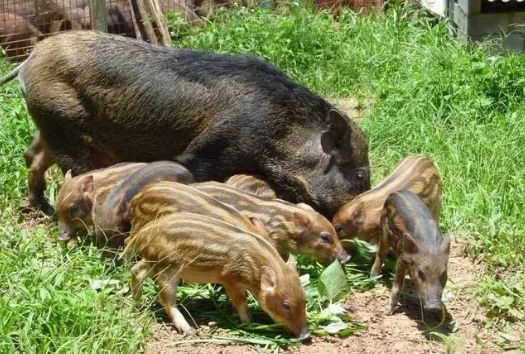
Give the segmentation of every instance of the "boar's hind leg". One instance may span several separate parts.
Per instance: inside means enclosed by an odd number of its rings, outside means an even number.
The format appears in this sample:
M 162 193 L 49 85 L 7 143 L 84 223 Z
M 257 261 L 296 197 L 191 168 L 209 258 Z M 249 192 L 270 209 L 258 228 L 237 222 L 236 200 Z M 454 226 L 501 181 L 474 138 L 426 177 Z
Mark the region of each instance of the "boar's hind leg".
M 157 281 L 159 288 L 159 301 L 165 309 L 176 328 L 179 332 L 186 333 L 192 330 L 192 329 L 182 314 L 178 309 L 176 305 L 176 299 L 177 287 L 179 279 L 176 275 L 168 271 L 163 271 L 158 276 Z
M 395 271 L 395 276 L 391 291 L 390 302 L 386 312 L 388 315 L 392 315 L 399 301 L 401 292 L 403 288 L 405 276 L 408 269 L 408 264 L 400 258 L 398 258 Z
M 26 163 L 30 169 L 28 177 L 29 194 L 28 196 L 29 204 L 33 207 L 39 208 L 48 215 L 53 215 L 54 211 L 50 204 L 45 200 L 44 193 L 46 188 L 45 173 L 48 168 L 56 162 L 53 155 L 45 145 L 39 135 L 37 136 L 25 153 L 24 156 Z
M 223 283 L 224 287 L 228 296 L 231 300 L 234 307 L 238 312 L 240 317 L 241 321 L 247 323 L 251 322 L 251 316 L 249 312 L 247 307 L 246 292 L 237 288 L 239 287 L 235 284 Z

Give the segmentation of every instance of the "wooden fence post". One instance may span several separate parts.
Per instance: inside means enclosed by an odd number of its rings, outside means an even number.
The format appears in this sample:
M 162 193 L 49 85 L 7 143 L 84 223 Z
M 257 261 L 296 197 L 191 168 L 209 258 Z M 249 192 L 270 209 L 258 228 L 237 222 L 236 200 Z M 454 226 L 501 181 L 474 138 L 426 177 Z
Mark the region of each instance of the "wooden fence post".
M 107 9 L 105 0 L 89 0 L 90 15 L 91 27 L 94 30 L 102 31 L 103 32 L 107 32 Z
M 137 38 L 140 38 L 153 44 L 164 46 L 171 46 L 171 38 L 161 9 L 157 0 L 129 0 L 130 6 L 132 10 L 132 18 Z

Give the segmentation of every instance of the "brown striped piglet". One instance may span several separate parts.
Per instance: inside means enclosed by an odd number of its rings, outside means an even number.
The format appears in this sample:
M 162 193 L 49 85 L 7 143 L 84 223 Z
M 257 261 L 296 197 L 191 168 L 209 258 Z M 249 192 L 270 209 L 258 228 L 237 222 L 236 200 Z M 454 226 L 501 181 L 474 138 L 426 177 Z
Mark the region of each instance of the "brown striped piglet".
M 441 179 L 437 169 L 430 159 L 422 156 L 409 156 L 399 162 L 392 172 L 381 184 L 357 197 L 343 206 L 335 215 L 332 222 L 340 239 L 351 239 L 355 237 L 374 244 L 378 244 L 381 232 L 379 226 L 381 214 L 385 201 L 391 193 L 405 189 L 416 193 L 428 207 L 436 222 L 438 222 L 440 213 L 442 189 Z
M 180 212 L 166 215 L 150 222 L 143 227 L 131 233 L 129 242 L 121 255 L 128 260 L 132 254 L 138 254 L 142 259 L 132 267 L 131 286 L 133 295 L 137 300 L 141 295 L 142 282 L 149 276 L 154 277 L 159 287 L 159 300 L 179 332 L 191 332 L 191 327 L 177 307 L 176 294 L 179 281 L 221 284 L 244 322 L 250 321 L 250 315 L 247 308 L 246 291 L 250 292 L 259 303 L 262 309 L 275 321 L 284 324 L 288 330 L 301 340 L 307 340 L 310 336 L 308 329 L 305 309 L 306 299 L 294 264 L 286 264 L 272 245 L 261 237 L 236 226 L 208 216 L 191 213 Z
M 86 230 L 92 233 L 94 232 L 93 217 L 93 211 L 94 205 L 102 205 L 115 186 L 119 183 L 130 173 L 137 170 L 146 165 L 145 163 L 121 163 L 109 167 L 95 170 L 73 177 L 70 170 L 65 175 L 64 181 L 57 195 L 56 208 L 56 214 L 58 219 L 59 231 L 59 240 L 66 241 L 73 237 L 79 231 Z
M 277 198 L 275 191 L 271 187 L 269 183 L 257 176 L 245 174 L 237 174 L 232 176 L 225 181 L 225 184 L 229 185 L 233 187 L 255 195 L 262 199 L 270 200 Z
M 188 183 L 193 181 L 191 173 L 180 164 L 168 161 L 161 161 L 148 164 L 144 163 L 125 163 L 94 171 L 72 178 L 70 173 L 67 174 L 57 200 L 57 212 L 61 240 L 68 240 L 80 229 L 85 228 L 92 229 L 98 241 L 113 247 L 121 246 L 130 228 L 128 207 L 131 200 L 145 185 L 163 180 L 181 181 Z
M 334 228 L 328 220 L 308 205 L 303 203 L 295 204 L 278 199 L 270 200 L 265 200 L 251 194 L 232 187 L 223 183 L 213 182 L 193 183 L 195 188 L 235 208 L 243 215 L 247 217 L 253 217 L 261 221 L 280 254 L 286 257 L 289 252 L 296 254 L 304 254 L 315 258 L 323 263 L 330 263 L 337 259 L 344 264 L 349 258 L 338 238 Z
M 189 212 L 207 216 L 230 223 L 238 227 L 258 235 L 270 242 L 273 241 L 268 235 L 261 221 L 255 218 L 248 218 L 244 216 L 231 206 L 223 203 L 212 197 L 190 186 L 175 182 L 169 181 L 162 181 L 156 183 L 150 184 L 138 193 L 131 201 L 129 209 L 132 223 L 132 232 L 135 232 L 149 223 L 165 215 L 180 212 Z
M 397 253 L 398 257 L 387 314 L 393 314 L 403 288 L 405 274 L 409 274 L 414 283 L 424 310 L 433 311 L 438 311 L 442 309 L 441 301 L 442 293 L 447 281 L 447 271 L 450 247 L 450 239 L 442 235 L 436 222 L 431 212 L 419 197 L 411 191 L 405 190 L 398 192 L 392 193 L 387 199 L 384 205 L 380 222 L 382 233 L 378 251 L 371 272 L 372 277 L 380 275 L 382 265 L 386 256 L 391 249 Z
M 162 181 L 173 181 L 188 184 L 194 182 L 192 174 L 185 167 L 178 163 L 170 161 L 156 161 L 148 164 L 126 176 L 111 192 L 101 204 L 96 204 L 93 215 L 94 224 L 99 234 L 103 235 L 107 239 L 112 238 L 112 244 L 120 247 L 131 228 L 131 218 L 129 207 L 132 199 L 145 187 L 150 184 Z

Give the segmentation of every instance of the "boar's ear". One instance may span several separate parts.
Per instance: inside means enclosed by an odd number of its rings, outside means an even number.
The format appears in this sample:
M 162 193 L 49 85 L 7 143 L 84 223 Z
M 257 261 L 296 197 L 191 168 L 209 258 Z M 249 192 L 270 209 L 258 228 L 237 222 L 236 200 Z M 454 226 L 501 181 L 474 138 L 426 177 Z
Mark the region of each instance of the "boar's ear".
M 272 293 L 275 291 L 276 283 L 276 276 L 275 271 L 271 268 L 263 265 L 262 270 L 260 284 L 260 290 L 265 293 Z
M 297 273 L 297 264 L 296 259 L 293 255 L 289 254 L 288 259 L 286 263 L 288 267 L 292 270 Z
M 335 157 L 341 157 L 345 155 L 349 155 L 351 151 L 350 142 L 351 127 L 345 115 L 337 110 L 333 109 L 329 111 L 327 120 L 328 126 L 328 130 L 325 130 L 321 135 L 321 145 L 324 152 Z
M 309 217 L 305 214 L 301 212 L 296 211 L 293 215 L 294 219 L 294 222 L 300 233 L 305 231 L 311 227 L 311 221 Z
M 249 219 L 252 224 L 258 229 L 261 231 L 266 233 L 266 229 L 264 224 L 259 218 L 255 217 L 250 217 Z
M 409 254 L 414 254 L 418 252 L 418 248 L 416 243 L 409 233 L 405 232 L 403 234 L 403 251 Z
M 72 171 L 70 168 L 66 173 L 64 177 L 64 182 L 66 182 L 72 179 Z

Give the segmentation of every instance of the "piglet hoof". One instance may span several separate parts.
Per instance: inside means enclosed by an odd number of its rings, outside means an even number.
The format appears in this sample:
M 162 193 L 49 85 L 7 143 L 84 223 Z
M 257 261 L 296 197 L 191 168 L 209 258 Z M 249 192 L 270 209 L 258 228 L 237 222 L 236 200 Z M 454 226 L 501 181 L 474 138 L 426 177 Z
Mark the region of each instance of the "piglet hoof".
M 370 278 L 373 279 L 374 279 L 381 276 L 381 274 L 380 270 L 378 270 L 372 269 L 370 274 Z
M 385 308 L 385 314 L 388 316 L 392 316 L 395 312 L 396 307 L 390 305 Z
M 184 334 L 185 336 L 188 335 L 192 335 L 195 333 L 195 329 L 194 329 L 185 321 L 181 321 L 177 323 L 174 323 L 176 330 L 180 333 Z
M 239 313 L 241 321 L 246 324 L 247 324 L 251 323 L 252 319 L 250 314 L 248 313 L 241 313 L 240 315 Z

